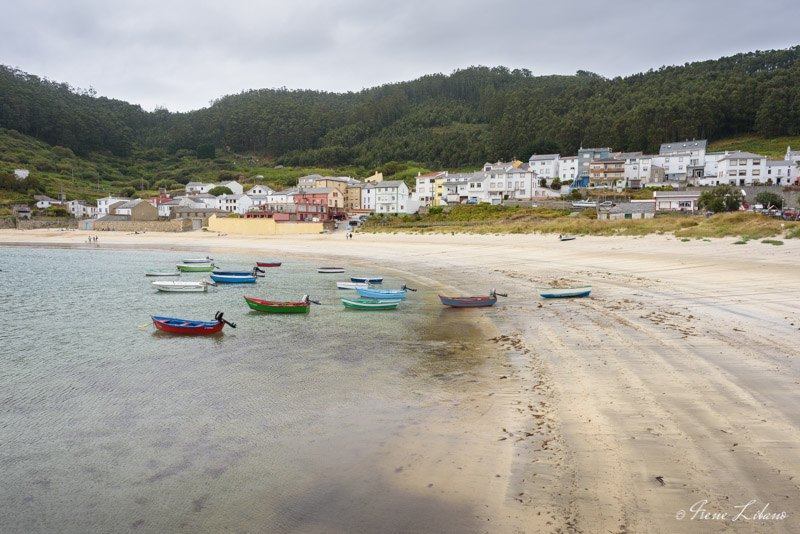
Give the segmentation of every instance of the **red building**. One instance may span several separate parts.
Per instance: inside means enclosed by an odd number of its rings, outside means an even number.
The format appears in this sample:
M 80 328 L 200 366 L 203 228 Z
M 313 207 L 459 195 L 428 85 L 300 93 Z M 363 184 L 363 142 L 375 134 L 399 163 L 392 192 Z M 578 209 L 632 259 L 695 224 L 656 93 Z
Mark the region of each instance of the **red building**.
M 342 220 L 346 218 L 346 213 L 344 207 L 344 196 L 337 188 L 301 188 L 294 193 L 292 203 L 273 204 L 269 202 L 246 214 L 245 218 L 272 218 L 278 221 L 294 221 L 301 222 L 305 221 L 324 222 L 335 220 Z

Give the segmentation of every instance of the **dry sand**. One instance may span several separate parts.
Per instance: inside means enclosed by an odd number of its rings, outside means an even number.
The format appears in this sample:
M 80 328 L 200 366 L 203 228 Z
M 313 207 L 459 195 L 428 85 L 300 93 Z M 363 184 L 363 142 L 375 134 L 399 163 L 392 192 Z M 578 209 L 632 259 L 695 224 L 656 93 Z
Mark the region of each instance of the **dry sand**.
M 784 247 L 753 242 L 735 246 L 732 239 L 682 241 L 668 236 L 633 238 L 580 237 L 570 243 L 539 235 L 357 235 L 346 241 L 343 233 L 293 237 L 225 236 L 209 233 L 139 235 L 99 232 L 98 246 L 168 248 L 209 253 L 239 253 L 271 258 L 285 255 L 396 270 L 412 281 L 446 294 L 485 294 L 493 287 L 510 294 L 490 311 L 466 310 L 478 317 L 490 317 L 501 356 L 487 356 L 484 384 L 475 385 L 461 421 L 444 430 L 464 433 L 448 447 L 435 447 L 417 454 L 427 476 L 415 481 L 413 473 L 403 479 L 412 492 L 422 481 L 450 489 L 440 497 L 486 523 L 485 532 L 631 533 L 716 532 L 800 532 L 800 357 L 800 279 L 797 275 L 800 241 L 786 240 Z M 0 230 L 0 245 L 86 246 L 87 232 Z M 541 300 L 534 288 L 552 283 L 594 285 L 591 299 Z

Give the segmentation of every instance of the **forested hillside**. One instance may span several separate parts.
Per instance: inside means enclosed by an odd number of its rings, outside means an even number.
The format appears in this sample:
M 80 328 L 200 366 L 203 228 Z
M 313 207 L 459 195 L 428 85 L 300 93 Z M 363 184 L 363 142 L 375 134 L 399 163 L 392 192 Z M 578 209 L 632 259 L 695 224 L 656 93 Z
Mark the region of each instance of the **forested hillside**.
M 535 76 L 527 70 L 475 67 L 346 94 L 276 89 L 252 90 L 220 98 L 207 108 L 187 113 L 145 112 L 138 106 L 106 98 L 5 67 L 0 67 L 0 128 L 18 131 L 49 144 L 71 149 L 78 156 L 96 152 L 125 157 L 141 150 L 160 149 L 172 154 L 208 143 L 240 153 L 255 153 L 278 164 L 331 167 L 347 165 L 371 169 L 391 161 L 418 161 L 432 168 L 458 168 L 511 157 L 525 159 L 535 152 L 574 154 L 580 146 L 609 146 L 622 151 L 656 152 L 660 143 L 688 138 L 718 139 L 750 133 L 768 137 L 800 134 L 800 46 L 785 50 L 746 53 L 726 58 L 670 67 L 610 80 L 580 70 L 575 76 Z

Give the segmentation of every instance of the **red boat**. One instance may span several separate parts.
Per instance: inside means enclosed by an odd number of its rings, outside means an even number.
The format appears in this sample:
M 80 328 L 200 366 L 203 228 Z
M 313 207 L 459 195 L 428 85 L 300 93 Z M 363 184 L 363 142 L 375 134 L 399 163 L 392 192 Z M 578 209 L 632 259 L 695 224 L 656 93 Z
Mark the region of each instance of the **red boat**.
M 223 313 L 218 311 L 215 317 L 215 321 L 211 322 L 186 320 L 182 319 L 152 316 L 151 317 L 156 328 L 161 331 L 180 334 L 214 334 L 221 331 L 226 323 L 235 329 L 236 325 L 223 319 Z
M 279 267 L 281 266 L 281 262 L 256 262 L 257 266 L 262 267 Z
M 497 301 L 497 296 L 507 296 L 507 294 L 499 293 L 492 289 L 489 296 L 473 297 L 448 297 L 440 294 L 438 295 L 442 303 L 446 306 L 457 308 L 484 307 L 493 306 Z

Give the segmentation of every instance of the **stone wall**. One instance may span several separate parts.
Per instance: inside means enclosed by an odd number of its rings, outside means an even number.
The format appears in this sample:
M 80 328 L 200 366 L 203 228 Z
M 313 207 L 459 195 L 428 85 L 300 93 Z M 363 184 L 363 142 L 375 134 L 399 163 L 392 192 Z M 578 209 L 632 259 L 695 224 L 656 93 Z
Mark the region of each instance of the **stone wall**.
M 192 222 L 188 219 L 175 219 L 177 220 L 163 221 L 82 221 L 77 228 L 82 230 L 87 229 L 91 231 L 110 231 L 133 232 L 179 232 L 192 230 Z
M 17 219 L 16 226 L 17 229 L 27 230 L 45 228 L 77 228 L 78 221 L 75 219 Z
M 792 207 L 796 207 L 800 205 L 800 191 L 796 190 L 785 190 L 784 186 L 772 185 L 774 186 L 733 186 L 733 187 L 744 191 L 746 196 L 745 203 L 753 205 L 755 202 L 755 197 L 762 192 L 769 192 L 774 193 L 782 197 L 785 201 L 785 206 Z M 689 191 L 696 191 L 701 192 L 711 190 L 712 186 L 704 187 L 690 187 L 686 189 Z

